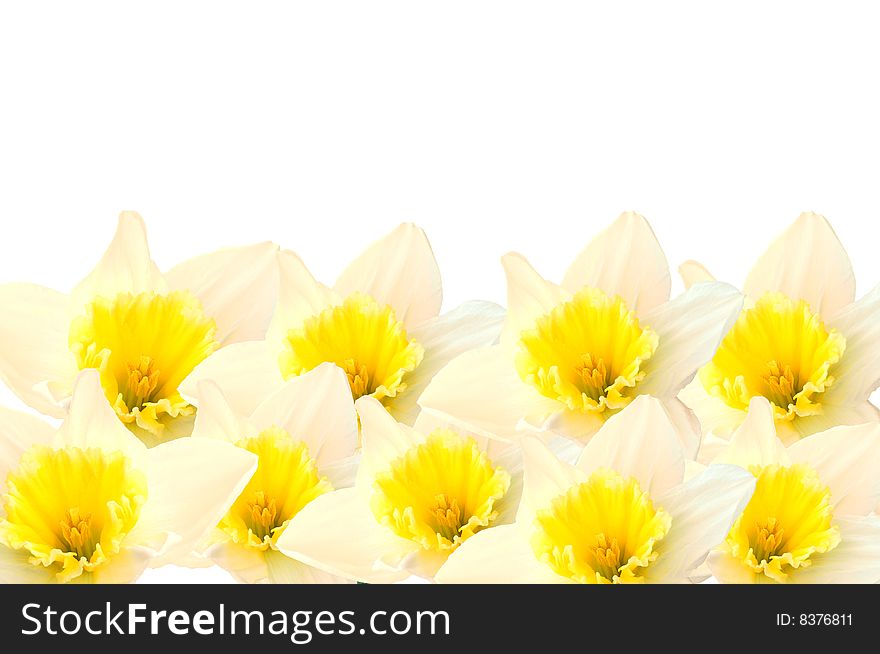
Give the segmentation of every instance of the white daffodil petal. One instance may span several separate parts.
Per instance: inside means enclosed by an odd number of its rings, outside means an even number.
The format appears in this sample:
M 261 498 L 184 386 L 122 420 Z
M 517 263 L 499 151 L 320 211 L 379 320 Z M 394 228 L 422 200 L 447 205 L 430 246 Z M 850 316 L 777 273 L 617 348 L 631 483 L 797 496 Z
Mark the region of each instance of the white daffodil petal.
M 141 537 L 152 539 L 157 534 L 168 533 L 178 535 L 179 539 L 170 550 L 164 553 L 163 560 L 170 562 L 174 557 L 188 553 L 216 526 L 249 481 L 257 465 L 257 457 L 243 449 L 219 440 L 184 438 L 160 445 L 148 451 L 147 472 L 149 498 L 131 535 L 136 540 Z
M 500 345 L 467 352 L 450 361 L 433 379 L 420 397 L 419 404 L 422 409 L 438 416 L 452 424 L 487 437 L 515 439 L 521 435 L 519 425 L 523 419 L 532 416 L 539 421 L 556 412 L 561 407 L 558 402 L 542 396 L 535 390 L 521 381 L 511 359 Z
M 747 468 L 753 465 L 764 466 L 775 464 L 785 465 L 790 461 L 784 446 L 777 436 L 771 404 L 765 398 L 758 396 L 751 399 L 749 410 L 744 421 L 731 437 L 727 445 L 712 462 L 718 464 L 731 464 Z
M 409 575 L 406 571 L 390 569 L 376 564 L 384 556 L 395 554 L 400 558 L 413 549 L 414 544 L 408 543 L 376 522 L 367 504 L 356 488 L 335 491 L 320 496 L 303 508 L 290 523 L 278 540 L 278 548 L 286 555 L 330 573 L 342 576 L 352 580 L 373 583 L 389 583 L 400 580 Z
M 239 582 L 251 584 L 267 582 L 269 577 L 267 561 L 264 552 L 242 546 L 228 541 L 215 544 L 205 551 L 205 555 L 214 563 L 228 572 Z
M 531 436 L 523 438 L 521 442 L 523 453 L 523 487 L 522 496 L 516 520 L 523 524 L 531 524 L 537 511 L 548 507 L 553 499 L 567 492 L 570 487 L 586 480 L 588 475 L 576 467 L 560 461 L 540 439 Z
M 727 584 L 751 584 L 758 582 L 758 576 L 746 566 L 744 562 L 731 556 L 726 552 L 719 550 L 714 550 L 709 555 L 707 561 L 710 572 L 720 583 Z
M 412 447 L 422 442 L 426 436 L 396 421 L 375 398 L 366 396 L 357 400 L 355 406 L 360 420 L 362 443 L 362 461 L 358 476 L 359 480 L 369 485 L 376 474 L 387 469 L 393 461 L 403 455 Z
M 745 418 L 746 412 L 731 407 L 719 398 L 708 394 L 697 376 L 679 392 L 678 398 L 695 413 L 701 425 L 704 433 L 712 432 L 719 436 L 726 437 L 733 433 Z
M 48 384 L 69 384 L 77 370 L 75 359 L 68 346 L 69 315 L 69 298 L 61 293 L 35 284 L 0 284 L 0 304 L 3 308 L 3 318 L 0 322 L 0 378 L 26 403 L 43 413 L 57 417 L 63 416 L 64 410 L 49 392 Z
M 668 416 L 675 428 L 686 458 L 691 459 L 695 458 L 700 448 L 701 438 L 701 424 L 693 411 L 677 398 L 663 400 L 663 404 Z
M 684 453 L 676 430 L 661 402 L 649 396 L 639 396 L 621 412 L 610 418 L 584 448 L 576 465 L 587 476 L 598 468 L 610 468 L 623 476 L 636 478 L 643 491 L 655 496 L 681 483 L 684 476 Z
M 780 292 L 793 299 L 807 300 L 813 311 L 828 319 L 853 301 L 855 292 L 855 279 L 849 258 L 833 229 L 825 218 L 813 213 L 804 213 L 781 235 L 771 244 L 752 269 L 745 283 L 744 293 L 753 299 L 757 299 L 767 291 Z
M 146 451 L 146 446 L 122 424 L 108 402 L 101 385 L 98 370 L 88 369 L 80 373 L 75 383 L 68 415 L 55 435 L 54 442 L 56 447 L 100 448 L 109 451 L 122 451 L 130 458 L 139 463 Z
M 167 285 L 162 275 L 151 258 L 143 220 L 136 212 L 124 212 L 119 216 L 117 229 L 113 239 L 95 269 L 73 289 L 71 296 L 75 307 L 81 306 L 90 302 L 97 296 L 112 298 L 123 292 L 137 293 L 150 291 L 161 292 L 167 291 Z
M 260 430 L 278 427 L 307 444 L 310 454 L 320 466 L 353 455 L 358 445 L 358 424 L 350 387 L 345 373 L 337 366 L 331 363 L 323 363 L 307 373 L 290 380 L 258 406 L 251 417 L 251 422 Z
M 554 307 L 570 298 L 570 294 L 560 287 L 546 280 L 537 273 L 524 256 L 512 252 L 503 256 L 501 261 L 505 272 L 507 283 L 507 315 L 502 334 L 502 343 L 509 349 L 513 348 L 524 330 L 533 328 L 537 319 L 541 316 L 551 311 Z
M 439 314 L 442 300 L 442 290 L 440 272 L 427 238 L 423 230 L 410 222 L 399 226 L 387 235 L 370 246 L 347 267 L 338 278 L 333 290 L 344 297 L 355 292 L 365 293 L 381 304 L 390 305 L 399 319 L 410 329 Z
M 31 447 L 35 445 L 48 445 L 53 439 L 55 432 L 54 428 L 39 418 L 0 406 L 0 492 L 3 492 L 9 471 L 17 467 L 22 454 Z
M 331 289 L 316 281 L 300 258 L 293 252 L 285 250 L 278 253 L 278 268 L 279 280 L 277 304 L 267 334 L 267 339 L 277 346 L 289 330 L 299 328 L 305 319 L 318 314 L 328 307 L 338 303 L 340 299 Z
M 437 373 L 452 359 L 467 351 L 497 344 L 505 316 L 504 308 L 489 302 L 475 301 L 465 303 L 443 315 L 425 322 L 411 331 L 410 336 L 423 346 L 425 353 L 423 360 L 416 370 L 406 377 L 407 389 L 396 398 L 390 398 L 388 409 L 399 421 L 413 425 L 419 413 L 418 398 Z
M 55 582 L 55 571 L 44 567 L 32 565 L 28 559 L 30 555 L 26 550 L 15 550 L 0 544 L 0 584 L 43 584 Z
M 265 554 L 268 572 L 268 579 L 270 583 L 279 584 L 334 584 L 353 583 L 349 579 L 331 574 L 288 557 L 278 551 L 268 550 Z
M 206 315 L 214 320 L 218 328 L 217 336 L 222 344 L 259 339 L 264 338 L 276 302 L 278 282 L 277 261 L 277 245 L 267 242 L 249 246 L 225 249 L 193 258 L 183 262 L 167 272 L 166 277 L 170 290 L 189 290 L 201 301 Z
M 233 442 L 247 435 L 245 422 L 238 417 L 230 406 L 225 396 L 218 386 L 212 381 L 201 381 L 198 385 L 198 396 L 199 406 L 191 436 L 195 438 L 210 438 Z
M 458 583 L 462 584 L 481 583 L 511 584 L 518 583 L 538 584 L 543 583 L 570 583 L 566 579 L 554 573 L 551 569 L 536 558 L 521 526 L 517 525 L 503 525 L 480 531 L 455 550 L 435 576 L 436 583 Z
M 868 584 L 880 583 L 880 516 L 865 516 L 863 517 L 844 517 L 837 519 L 836 523 L 840 530 L 841 541 L 837 547 L 823 554 L 814 554 L 810 559 L 811 565 L 792 574 L 792 580 L 796 583 L 822 584 L 835 583 Z
M 688 289 L 695 284 L 702 282 L 709 282 L 717 280 L 708 270 L 705 266 L 698 262 L 693 260 L 688 260 L 681 264 L 678 269 L 686 289 Z
M 199 382 L 210 379 L 220 388 L 235 413 L 244 416 L 250 415 L 266 398 L 283 385 L 284 381 L 281 375 L 277 360 L 266 341 L 252 341 L 229 345 L 220 349 L 201 362 L 179 386 L 180 393 L 190 402 L 199 405 Z
M 597 433 L 605 423 L 605 417 L 594 412 L 587 412 L 573 411 L 563 407 L 560 411 L 561 404 L 555 404 L 556 412 L 542 419 L 534 420 L 526 416 L 519 426 L 528 425 L 532 431 L 539 434 L 550 433 L 584 444 Z
M 671 277 L 667 260 L 650 225 L 642 216 L 634 213 L 623 213 L 607 228 L 597 235 L 587 247 L 576 258 L 567 271 L 563 281 L 563 287 L 573 294 L 584 287 L 597 288 L 612 296 L 617 295 L 624 299 L 628 307 L 640 316 L 668 300 L 671 286 Z
M 846 340 L 846 347 L 843 357 L 836 367 L 834 374 L 835 382 L 827 391 L 828 399 L 843 404 L 853 404 L 867 399 L 880 383 L 880 286 L 876 286 L 872 291 L 856 302 L 846 307 L 830 322 L 831 326 L 839 330 Z
M 822 483 L 830 488 L 832 505 L 835 509 L 835 515 L 863 515 L 873 511 L 880 499 L 880 425 L 874 423 L 856 426 L 840 426 L 805 438 L 790 446 L 787 451 L 793 463 L 806 463 L 817 471 Z
M 92 574 L 87 576 L 89 583 L 104 584 L 127 584 L 136 581 L 150 564 L 155 552 L 147 548 L 139 547 L 131 547 L 124 550 L 115 555 L 105 564 L 97 568 Z
M 777 423 L 777 433 L 780 439 L 787 445 L 814 434 L 843 425 L 851 426 L 880 422 L 880 410 L 869 401 L 864 400 L 853 404 L 838 404 L 827 401 L 822 401 L 822 414 L 807 416 L 791 422 Z M 844 401 L 843 397 L 838 394 L 837 399 Z
M 676 298 L 644 314 L 643 322 L 657 333 L 660 342 L 652 357 L 644 363 L 645 379 L 638 385 L 638 392 L 662 398 L 675 396 L 694 376 L 698 369 L 710 361 L 726 333 L 733 325 L 742 307 L 743 297 L 734 287 L 718 282 L 697 284 Z
M 656 499 L 656 503 L 669 513 L 672 519 L 670 530 L 658 545 L 659 559 L 648 571 L 652 581 L 669 583 L 684 582 L 692 571 L 702 564 L 711 550 L 722 542 L 736 519 L 746 506 L 754 490 L 756 480 L 752 474 L 738 466 L 728 465 L 712 465 L 689 481 L 670 490 Z
M 318 471 L 320 475 L 328 480 L 334 489 L 348 488 L 355 485 L 361 460 L 361 453 L 343 459 L 331 461 L 330 463 L 319 466 Z

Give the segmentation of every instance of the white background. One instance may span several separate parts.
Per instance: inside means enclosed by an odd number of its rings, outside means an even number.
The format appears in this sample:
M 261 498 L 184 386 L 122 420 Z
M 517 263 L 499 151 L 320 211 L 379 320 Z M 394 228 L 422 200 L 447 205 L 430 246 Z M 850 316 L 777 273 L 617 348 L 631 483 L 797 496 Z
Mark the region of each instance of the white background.
M 860 295 L 880 281 L 877 240 L 880 121 L 878 16 L 854 3 L 693 3 L 429 2 L 401 2 L 294 2 L 5 3 L 0 14 L 0 281 L 31 281 L 68 291 L 93 266 L 110 239 L 119 210 L 136 209 L 146 218 L 154 257 L 162 268 L 216 247 L 270 239 L 298 252 L 318 277 L 328 283 L 359 250 L 403 220 L 415 221 L 427 230 L 443 272 L 446 309 L 472 297 L 505 301 L 499 256 L 510 249 L 524 252 L 544 275 L 555 280 L 592 235 L 625 209 L 648 216 L 673 266 L 697 257 L 721 278 L 738 284 L 769 241 L 803 210 L 822 212 L 831 220 L 853 260 Z M 152 581 L 227 581 L 223 571 L 162 569 L 144 577 Z M 11 393 L 1 389 L 0 404 L 23 407 Z

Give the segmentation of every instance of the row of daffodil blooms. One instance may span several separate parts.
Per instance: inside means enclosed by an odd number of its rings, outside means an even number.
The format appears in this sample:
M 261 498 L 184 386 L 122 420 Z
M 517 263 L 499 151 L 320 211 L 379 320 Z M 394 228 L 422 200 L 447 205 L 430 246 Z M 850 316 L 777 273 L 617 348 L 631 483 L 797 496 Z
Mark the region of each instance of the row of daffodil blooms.
M 428 240 L 418 227 L 403 224 L 352 261 L 331 288 L 314 279 L 298 256 L 268 242 L 199 256 L 162 273 L 152 261 L 141 217 L 125 212 L 109 248 L 94 270 L 68 294 L 29 284 L 0 285 L 0 376 L 23 401 L 56 421 L 0 408 L 0 582 L 131 582 L 150 566 L 218 564 L 243 582 L 393 582 L 414 575 L 440 582 L 694 582 L 713 575 L 722 582 L 880 582 L 880 418 L 869 397 L 880 381 L 880 289 L 855 302 L 854 276 L 846 253 L 825 218 L 805 213 L 759 258 L 740 293 L 693 261 L 680 267 L 688 290 L 672 300 L 666 257 L 644 218 L 625 213 L 588 244 L 559 284 L 543 279 L 519 253 L 502 257 L 508 285 L 507 311 L 489 302 L 469 302 L 441 316 L 441 280 Z

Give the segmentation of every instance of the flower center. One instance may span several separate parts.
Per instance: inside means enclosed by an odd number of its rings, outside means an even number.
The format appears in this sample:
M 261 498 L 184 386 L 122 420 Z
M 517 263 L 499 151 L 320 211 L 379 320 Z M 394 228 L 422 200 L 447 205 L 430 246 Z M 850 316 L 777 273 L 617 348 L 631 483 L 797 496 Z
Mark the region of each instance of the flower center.
M 436 430 L 422 443 L 413 447 L 392 463 L 390 469 L 376 476 L 371 506 L 375 518 L 402 537 L 414 541 L 427 550 L 449 553 L 475 533 L 491 525 L 498 515 L 496 504 L 507 493 L 511 477 L 501 468 L 495 467 L 473 439 L 448 430 Z
M 67 448 L 58 450 L 37 446 L 24 453 L 18 468 L 8 475 L 6 492 L 1 499 L 6 518 L 0 519 L 0 542 L 10 548 L 28 552 L 30 564 L 50 568 L 56 575 L 57 581 L 66 582 L 93 571 L 119 553 L 124 538 L 136 523 L 147 496 L 146 477 L 131 466 L 127 458 L 120 452 L 109 453 L 96 449 Z
M 536 531 L 532 539 L 532 547 L 536 557 L 560 575 L 581 583 L 643 583 L 645 569 L 659 557 L 655 547 L 666 535 L 671 525 L 671 517 L 661 508 L 656 508 L 635 479 L 623 477 L 611 470 L 599 469 L 585 482 L 573 487 L 553 500 L 549 507 L 536 513 Z
M 621 409 L 633 399 L 628 392 L 646 376 L 642 366 L 654 354 L 659 338 L 650 328 L 640 326 L 636 316 L 618 296 L 610 297 L 598 289 L 584 288 L 569 301 L 559 305 L 537 320 L 535 327 L 521 333 L 516 363 L 520 378 L 535 386 L 542 395 L 563 402 L 569 409 L 585 412 L 598 412 Z
M 277 541 L 291 519 L 310 502 L 322 494 L 332 490 L 331 484 L 319 475 L 316 462 L 309 454 L 307 446 L 280 428 L 272 427 L 253 437 L 240 440 L 236 445 L 258 455 L 258 467 L 250 481 L 221 521 L 219 526 L 234 542 L 256 550 L 275 549 Z
M 731 331 L 727 334 L 711 362 L 700 371 L 700 379 L 707 392 L 721 399 L 731 407 L 747 411 L 751 397 L 764 396 L 773 404 L 776 420 L 786 420 L 820 414 L 822 394 L 834 383 L 833 368 L 844 355 L 846 344 L 844 336 L 834 329 L 827 329 L 817 314 L 813 314 L 804 300 L 795 301 L 779 293 L 767 293 L 758 300 L 753 307 L 742 312 Z
M 417 368 L 422 360 L 424 351 L 421 345 L 408 337 L 402 323 L 398 321 L 391 306 L 381 306 L 370 297 L 360 294 L 352 294 L 341 303 L 305 320 L 302 326 L 287 333 L 279 360 L 280 369 L 285 379 L 302 374 L 325 362 L 333 362 L 346 372 L 354 399 L 368 394 L 380 400 L 395 397 L 406 389 L 405 376 Z
M 153 436 L 161 437 L 169 423 L 177 418 L 194 415 L 195 409 L 181 397 L 177 388 L 186 376 L 217 347 L 215 322 L 205 316 L 198 300 L 186 291 L 177 291 L 164 295 L 149 292 L 134 294 L 122 293 L 111 299 L 98 297 L 85 308 L 85 313 L 72 321 L 69 337 L 69 345 L 80 369 L 94 368 L 99 370 L 105 394 L 119 417 L 130 428 L 138 427 Z
M 766 580 L 785 583 L 795 569 L 809 566 L 811 555 L 830 551 L 840 543 L 839 529 L 832 525 L 832 512 L 829 488 L 821 483 L 816 472 L 802 463 L 787 467 L 772 465 L 751 470 L 757 477 L 756 488 L 750 501 L 743 513 L 734 524 L 722 548 L 754 573 L 763 576 Z

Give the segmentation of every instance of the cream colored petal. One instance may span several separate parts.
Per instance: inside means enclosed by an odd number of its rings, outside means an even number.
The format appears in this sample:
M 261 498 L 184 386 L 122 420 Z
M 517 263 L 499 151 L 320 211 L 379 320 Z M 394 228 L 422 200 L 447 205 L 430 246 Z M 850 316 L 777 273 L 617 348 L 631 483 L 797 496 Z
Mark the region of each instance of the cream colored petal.
M 43 413 L 61 418 L 64 413 L 63 403 L 50 392 L 51 385 L 68 386 L 77 371 L 76 362 L 68 346 L 69 326 L 69 298 L 61 293 L 34 284 L 0 284 L 0 304 L 4 311 L 0 323 L 0 377 L 24 402 Z
M 342 459 L 334 460 L 328 464 L 319 466 L 318 472 L 321 476 L 326 478 L 334 489 L 338 489 L 351 487 L 355 485 L 361 461 L 361 455 L 360 452 L 352 456 Z
M 165 276 L 171 290 L 188 290 L 198 297 L 202 304 L 206 314 L 216 322 L 218 330 L 218 339 L 224 344 L 264 338 L 275 306 L 278 290 L 278 248 L 274 243 L 266 242 L 249 246 L 225 249 L 192 258 L 172 268 Z
M 702 426 L 703 433 L 711 432 L 721 437 L 729 437 L 743 421 L 746 416 L 746 412 L 729 406 L 720 399 L 707 393 L 699 379 L 698 375 L 680 391 L 678 397 L 684 404 L 694 412 Z
M 715 277 L 709 272 L 707 268 L 697 261 L 689 260 L 681 264 L 678 269 L 686 289 L 697 283 L 715 281 Z
M 48 445 L 54 438 L 55 428 L 39 418 L 0 406 L 0 494 L 4 491 L 6 479 L 10 470 L 17 468 L 21 455 L 33 445 Z
M 747 468 L 753 465 L 762 466 L 774 464 L 787 465 L 790 460 L 783 444 L 777 436 L 771 404 L 764 398 L 759 396 L 751 399 L 749 410 L 743 423 L 732 436 L 728 444 L 712 462 L 718 464 L 731 464 Z
M 178 536 L 179 540 L 167 551 L 163 553 L 163 559 L 168 562 L 193 550 L 219 522 L 249 481 L 257 465 L 257 457 L 245 450 L 223 441 L 197 438 L 184 438 L 160 445 L 148 451 L 147 476 L 149 495 L 137 524 L 129 537 L 135 542 L 154 539 L 156 534 L 169 533 Z
M 435 576 L 435 582 L 442 583 L 475 584 L 480 583 L 510 584 L 519 583 L 533 584 L 550 583 L 570 583 L 566 579 L 558 575 L 536 558 L 522 528 L 516 525 L 503 525 L 479 532 L 469 539 L 452 554 Z
M 29 563 L 28 555 L 19 550 L 12 549 L 0 544 L 0 584 L 43 584 L 55 582 L 55 576 L 53 572 L 41 566 L 35 566 Z
M 569 488 L 586 480 L 587 476 L 583 471 L 576 467 L 561 461 L 556 457 L 546 444 L 536 437 L 528 436 L 521 440 L 523 455 L 523 490 L 516 521 L 526 526 L 532 524 L 536 512 L 549 506 L 553 499 L 567 492 Z
M 711 433 L 707 433 L 703 438 L 700 445 L 696 461 L 705 466 L 716 460 L 726 450 L 729 445 L 729 440 L 717 436 Z
M 695 459 L 700 448 L 701 438 L 701 425 L 694 412 L 677 398 L 663 400 L 664 407 L 675 428 L 686 459 Z
M 376 522 L 367 504 L 357 489 L 344 489 L 322 495 L 304 507 L 290 523 L 278 540 L 278 548 L 288 556 L 329 573 L 345 577 L 354 581 L 362 581 L 370 583 L 389 583 L 403 579 L 409 574 L 405 571 L 389 569 L 376 563 L 383 557 L 395 554 L 399 557 L 412 550 L 414 545 L 394 535 L 391 531 Z
M 507 280 L 507 316 L 502 335 L 502 343 L 508 348 L 513 349 L 524 330 L 533 328 L 537 318 L 551 311 L 555 306 L 569 299 L 571 295 L 563 289 L 541 277 L 522 255 L 512 252 L 503 256 L 501 260 Z
M 89 579 L 89 583 L 106 584 L 126 584 L 135 582 L 149 565 L 155 554 L 151 549 L 140 547 L 131 547 L 125 549 L 112 557 L 107 563 L 94 571 Z
M 320 466 L 354 455 L 358 445 L 358 422 L 347 377 L 339 367 L 331 363 L 323 363 L 312 370 L 288 381 L 260 404 L 251 416 L 251 421 L 260 431 L 273 426 L 282 428 L 294 437 L 306 443 L 310 454 Z
M 876 286 L 872 291 L 856 302 L 843 309 L 829 324 L 838 330 L 847 339 L 844 355 L 833 371 L 835 381 L 826 393 L 828 401 L 840 404 L 850 405 L 867 400 L 880 383 L 880 286 Z
M 756 478 L 746 470 L 734 465 L 712 465 L 689 481 L 672 489 L 656 498 L 656 503 L 669 513 L 672 519 L 670 530 L 658 545 L 659 559 L 649 570 L 651 581 L 663 583 L 683 583 L 705 560 L 710 550 L 723 542 L 733 523 L 742 512 L 753 494 Z
M 427 321 L 411 331 L 409 335 L 424 347 L 425 355 L 419 367 L 404 379 L 407 385 L 405 392 L 389 401 L 387 408 L 396 419 L 409 425 L 413 425 L 419 413 L 417 400 L 432 379 L 450 360 L 467 351 L 490 346 L 498 342 L 505 315 L 504 308 L 491 302 L 474 301 L 465 303 L 445 314 Z
M 277 349 L 289 330 L 299 328 L 305 319 L 318 314 L 330 306 L 337 304 L 342 300 L 331 289 L 316 281 L 300 258 L 292 252 L 285 250 L 278 254 L 278 272 L 279 276 L 278 299 L 267 333 L 267 340 Z
M 859 426 L 842 426 L 809 436 L 790 446 L 787 451 L 792 463 L 806 463 L 817 471 L 822 482 L 830 488 L 832 504 L 835 508 L 835 515 L 863 515 L 873 511 L 880 499 L 880 425 L 873 423 Z
M 417 432 L 411 428 L 396 421 L 375 398 L 366 396 L 357 400 L 355 404 L 361 427 L 362 449 L 362 459 L 361 468 L 358 474 L 358 482 L 369 485 L 376 474 L 387 469 L 393 461 L 403 455 L 412 447 L 424 441 L 425 435 Z
M 777 433 L 782 440 L 787 445 L 814 434 L 843 425 L 859 425 L 867 423 L 877 423 L 880 419 L 880 412 L 871 402 L 863 400 L 853 404 L 837 404 L 832 401 L 822 400 L 822 413 L 817 415 L 797 419 L 789 423 L 777 423 Z M 836 398 L 842 402 L 846 399 L 839 393 Z
M 566 273 L 562 285 L 572 294 L 586 286 L 597 288 L 608 294 L 621 296 L 630 308 L 640 316 L 668 300 L 671 286 L 671 278 L 667 260 L 652 229 L 644 217 L 631 212 L 622 214 L 607 228 L 598 234 L 573 262 Z
M 827 553 L 811 556 L 811 565 L 792 574 L 792 581 L 796 583 L 823 584 L 880 584 L 880 517 L 875 516 L 838 518 L 836 522 L 840 530 L 841 542 L 837 547 Z
M 576 466 L 587 475 L 599 468 L 609 468 L 624 476 L 637 479 L 642 489 L 652 496 L 656 496 L 681 483 L 684 476 L 684 453 L 676 430 L 661 402 L 648 396 L 639 396 L 621 412 L 609 419 L 606 423 L 585 447 Z
M 238 582 L 247 584 L 260 583 L 267 583 L 269 579 L 268 566 L 264 552 L 248 548 L 228 541 L 224 541 L 213 546 L 206 551 L 205 555 L 217 565 L 229 572 Z
M 404 223 L 370 246 L 343 271 L 333 289 L 343 297 L 355 292 L 364 293 L 393 308 L 397 317 L 410 329 L 439 314 L 442 300 L 442 289 L 440 272 L 429 242 L 423 230 L 411 223 Z
M 723 338 L 734 323 L 742 307 L 743 297 L 734 287 L 718 282 L 697 284 L 676 298 L 646 313 L 641 322 L 655 331 L 660 339 L 654 355 L 642 366 L 647 376 L 638 386 L 638 392 L 662 398 L 673 397 L 692 380 L 698 369 L 711 360 Z
M 116 234 L 94 270 L 74 288 L 72 295 L 73 305 L 78 307 L 92 301 L 95 296 L 111 297 L 124 292 L 137 293 L 149 291 L 163 292 L 167 291 L 167 285 L 162 275 L 151 258 L 143 219 L 136 212 L 124 212 L 119 216 Z
M 56 447 L 100 448 L 109 451 L 121 451 L 136 462 L 140 462 L 147 451 L 145 445 L 131 433 L 120 421 L 107 400 L 101 385 L 98 370 L 88 369 L 80 373 L 76 380 L 68 414 L 55 436 L 53 442 Z
M 276 584 L 338 584 L 353 583 L 350 579 L 331 574 L 288 557 L 278 551 L 268 550 L 265 556 L 268 567 L 268 582 Z
M 249 435 L 248 431 L 247 422 L 236 415 L 222 391 L 216 383 L 206 380 L 198 383 L 198 396 L 199 408 L 197 412 L 191 436 L 195 438 L 206 438 L 217 439 L 229 442 L 234 442 Z
M 728 584 L 751 584 L 758 583 L 758 576 L 753 572 L 741 561 L 720 550 L 716 550 L 711 552 L 708 558 L 708 566 L 713 576 L 717 579 L 719 583 Z
M 189 401 L 199 406 L 199 383 L 209 379 L 218 386 L 237 415 L 248 416 L 270 395 L 281 387 L 284 382 L 279 369 L 277 360 L 266 341 L 253 341 L 233 344 L 220 349 L 199 364 L 181 384 L 179 388 L 182 395 Z
M 814 310 L 828 320 L 844 307 L 853 302 L 855 291 L 855 279 L 849 258 L 833 229 L 825 218 L 813 213 L 804 213 L 782 234 L 774 241 L 753 267 L 745 283 L 744 293 L 755 300 L 768 291 L 781 292 L 794 299 L 804 299 Z
M 422 409 L 466 430 L 488 437 L 514 439 L 521 436 L 520 423 L 527 418 L 538 424 L 561 407 L 558 402 L 542 396 L 535 390 L 521 381 L 511 359 L 500 345 L 467 352 L 458 356 L 437 373 L 420 397 L 419 404 Z
M 536 420 L 525 417 L 523 422 L 519 426 L 520 430 L 526 423 L 537 434 L 551 433 L 582 444 L 586 443 L 599 431 L 606 421 L 604 416 L 593 412 L 587 413 L 570 410 L 555 402 L 556 412 L 543 419 Z

